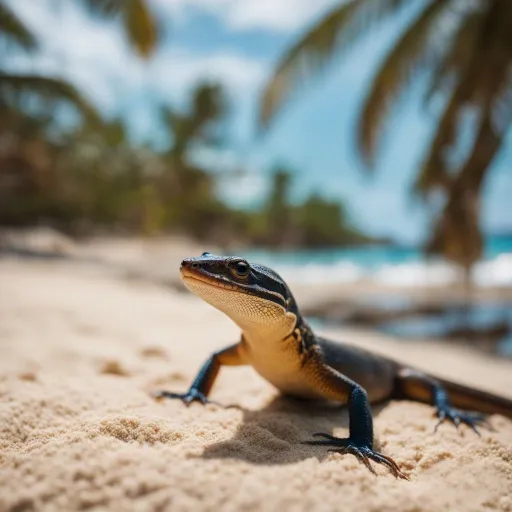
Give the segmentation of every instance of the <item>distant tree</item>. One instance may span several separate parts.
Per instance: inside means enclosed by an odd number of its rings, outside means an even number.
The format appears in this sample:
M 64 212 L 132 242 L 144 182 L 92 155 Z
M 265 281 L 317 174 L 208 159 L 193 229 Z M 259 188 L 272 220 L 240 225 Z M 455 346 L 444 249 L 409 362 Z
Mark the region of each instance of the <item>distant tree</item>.
M 430 81 L 426 101 L 439 94 L 447 100 L 438 121 L 437 130 L 416 178 L 414 192 L 424 198 L 437 191 L 445 196 L 445 205 L 438 216 L 428 248 L 460 264 L 468 276 L 472 264 L 481 256 L 482 240 L 479 224 L 482 187 L 492 163 L 502 147 L 512 122 L 512 2 L 508 0 L 479 0 L 463 2 L 456 0 L 427 0 L 416 18 L 399 38 L 380 66 L 373 80 L 359 119 L 358 144 L 362 155 L 369 164 L 373 164 L 385 126 L 385 122 L 393 107 L 418 76 L 427 71 Z M 305 33 L 286 53 L 279 63 L 266 86 L 261 100 L 260 123 L 264 128 L 299 85 L 320 72 L 336 56 L 347 50 L 359 37 L 368 36 L 372 28 L 416 3 L 405 0 L 348 0 L 335 7 Z M 474 139 L 465 140 L 460 127 L 469 111 L 475 114 Z M 467 146 L 467 155 L 453 166 L 452 150 L 460 146 L 461 141 Z
M 356 229 L 350 223 L 347 212 L 343 204 L 339 202 L 326 199 L 317 193 L 313 193 L 301 204 L 297 206 L 295 213 L 296 219 L 296 228 L 300 236 L 300 245 L 307 247 L 324 247 L 350 245 L 369 242 L 371 240 L 364 236 Z
M 258 244 L 276 248 L 293 247 L 331 247 L 369 243 L 372 239 L 364 235 L 353 226 L 344 204 L 338 201 L 328 199 L 317 193 L 313 193 L 301 202 L 291 201 L 292 173 L 283 167 L 277 167 L 272 175 L 270 188 L 267 199 L 263 204 L 260 211 L 253 212 L 249 219 L 248 231 L 251 235 L 251 242 Z
M 32 221 L 41 212 L 48 213 L 52 207 L 56 184 L 55 165 L 57 150 L 55 146 L 48 144 L 47 135 L 49 120 L 42 118 L 34 118 L 21 111 L 4 107 L 0 109 L 0 223 L 12 225 L 22 224 Z
M 143 185 L 138 172 L 154 167 L 154 163 L 148 164 L 148 152 L 130 145 L 120 121 L 103 122 L 95 109 L 78 91 L 74 86 L 62 80 L 28 73 L 14 73 L 0 63 L 0 222 L 11 224 L 20 224 L 43 220 L 74 223 L 80 217 L 92 222 L 127 221 L 137 203 L 142 211 L 134 217 L 144 217 L 130 220 L 137 225 L 146 222 L 146 230 L 152 230 L 160 213 L 150 185 Z M 125 31 L 133 47 L 144 57 L 149 57 L 159 39 L 160 29 L 145 0 L 78 0 L 93 13 L 106 19 L 120 17 Z M 38 42 L 33 34 L 8 6 L 4 0 L 0 0 L 0 43 L 23 52 L 35 52 L 38 48 Z M 66 136 L 54 124 L 56 108 L 62 104 L 73 105 L 82 115 L 84 124 Z
M 218 220 L 226 215 L 225 208 L 216 196 L 214 176 L 194 162 L 191 154 L 199 147 L 219 145 L 224 139 L 223 128 L 227 110 L 227 104 L 224 91 L 219 84 L 200 83 L 191 91 L 191 99 L 188 111 L 182 112 L 170 107 L 162 107 L 162 118 L 169 134 L 170 148 L 164 157 L 168 165 L 168 172 L 163 176 L 160 190 L 168 206 L 169 222 L 182 226 L 195 235 L 202 236 L 212 230 Z
M 293 227 L 291 224 L 292 218 L 292 211 L 290 203 L 291 173 L 282 167 L 278 167 L 274 172 L 272 176 L 269 196 L 263 208 L 266 224 L 266 235 L 267 241 L 270 245 L 275 246 L 282 245 L 292 238 L 293 234 Z

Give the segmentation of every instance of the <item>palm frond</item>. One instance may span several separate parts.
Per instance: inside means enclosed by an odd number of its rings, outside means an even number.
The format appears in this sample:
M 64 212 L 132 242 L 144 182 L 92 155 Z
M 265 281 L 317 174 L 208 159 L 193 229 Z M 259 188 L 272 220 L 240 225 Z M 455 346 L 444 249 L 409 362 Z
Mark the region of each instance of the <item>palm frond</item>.
M 458 138 L 457 127 L 463 109 L 468 105 L 479 110 L 481 117 L 491 116 L 490 111 L 495 109 L 502 98 L 506 98 L 510 78 L 508 70 L 512 67 L 512 51 L 504 51 L 503 43 L 508 40 L 512 29 L 511 17 L 501 10 L 505 5 L 512 16 L 511 4 L 489 4 L 487 10 L 478 14 L 482 17 L 476 33 L 472 37 L 473 46 L 464 48 L 469 57 L 459 62 L 455 75 L 456 83 L 450 99 L 440 120 L 436 134 L 413 187 L 413 192 L 424 197 L 431 191 L 437 188 L 446 188 L 452 181 L 447 169 L 445 154 Z M 498 109 L 501 125 L 507 127 L 510 122 L 507 117 L 506 104 Z M 479 153 L 479 148 L 473 145 L 471 150 Z
M 161 30 L 157 21 L 150 9 L 148 4 L 148 0 L 82 0 L 91 12 L 103 18 L 111 19 L 119 16 L 122 20 L 124 30 L 131 44 L 142 57 L 147 58 L 152 54 L 161 36 Z
M 464 18 L 454 34 L 442 59 L 439 60 L 437 65 L 432 74 L 430 84 L 425 96 L 425 101 L 428 102 L 436 92 L 442 92 L 449 85 L 450 79 L 455 75 L 459 75 L 466 69 L 473 54 L 472 48 L 474 48 L 480 34 L 485 18 L 479 10 L 473 10 Z
M 494 159 L 502 147 L 509 129 L 512 124 L 512 103 L 501 104 L 502 100 L 512 93 L 512 78 L 509 73 L 512 55 L 503 50 L 503 37 L 510 33 L 512 22 L 511 18 L 494 17 L 488 21 L 480 39 L 479 49 L 487 56 L 487 61 L 477 60 L 473 66 L 475 74 L 473 78 L 470 98 L 480 106 L 480 114 L 476 129 L 476 135 L 469 154 L 447 188 L 447 202 L 436 223 L 432 236 L 427 245 L 427 252 L 440 254 L 467 269 L 481 256 L 483 241 L 479 224 L 481 191 Z
M 433 0 L 405 32 L 382 63 L 377 73 L 364 105 L 360 120 L 360 124 L 358 141 L 361 153 L 368 163 L 372 163 L 378 143 L 379 136 L 382 132 L 382 124 L 390 109 L 400 93 L 417 74 L 421 70 L 431 67 L 434 53 L 431 49 L 431 44 L 436 32 L 436 25 L 449 7 L 448 3 L 444 0 Z
M 15 43 L 25 50 L 32 50 L 37 47 L 37 43 L 35 37 L 16 15 L 4 4 L 0 2 L 0 37 L 5 38 L 7 41 Z
M 471 153 L 449 189 L 446 205 L 437 220 L 431 237 L 427 244 L 427 252 L 431 254 L 440 254 L 464 267 L 468 268 L 481 257 L 483 242 L 479 222 L 481 189 L 490 166 L 505 140 L 506 130 L 498 131 L 493 127 L 491 109 L 482 115 L 476 139 Z M 509 120 L 512 121 L 512 112 Z
M 125 29 L 132 43 L 142 57 L 147 58 L 152 54 L 157 44 L 160 37 L 159 28 L 155 19 L 146 4 L 146 0 L 132 0 L 125 15 Z
M 265 87 L 260 101 L 259 124 L 262 129 L 267 128 L 271 120 L 290 97 L 292 93 L 308 79 L 317 75 L 328 65 L 335 56 L 346 50 L 356 41 L 387 16 L 392 14 L 408 2 L 404 0 L 349 0 L 329 13 L 312 27 L 286 54 L 280 61 Z
M 16 75 L 0 72 L 0 103 L 8 104 L 23 95 L 30 95 L 35 96 L 41 99 L 56 101 L 61 101 L 69 103 L 76 107 L 78 111 L 88 118 L 97 119 L 98 115 L 94 108 L 78 91 L 74 86 L 59 79 L 33 75 Z
M 424 198 L 432 191 L 438 189 L 448 189 L 451 181 L 447 167 L 445 153 L 454 143 L 456 139 L 456 132 L 462 110 L 471 94 L 470 68 L 474 63 L 473 58 L 484 27 L 485 17 L 478 11 L 472 11 L 462 22 L 451 40 L 448 48 L 433 73 L 430 85 L 425 98 L 427 102 L 434 93 L 443 91 L 449 84 L 451 78 L 456 81 L 443 113 L 439 120 L 436 133 L 428 152 L 422 163 L 421 167 L 412 188 L 412 193 Z
M 446 189 L 449 185 L 451 180 L 445 157 L 445 153 L 454 143 L 456 139 L 456 131 L 460 115 L 466 101 L 468 92 L 467 83 L 459 82 L 458 86 L 452 94 L 438 123 L 437 129 L 436 133 L 413 184 L 412 191 L 414 195 L 424 198 L 432 191 L 438 189 Z

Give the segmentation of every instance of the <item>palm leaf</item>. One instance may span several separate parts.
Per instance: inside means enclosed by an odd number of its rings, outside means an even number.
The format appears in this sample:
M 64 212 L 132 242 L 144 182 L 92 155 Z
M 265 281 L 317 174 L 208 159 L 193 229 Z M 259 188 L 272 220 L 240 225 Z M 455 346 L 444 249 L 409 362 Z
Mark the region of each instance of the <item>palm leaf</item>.
M 74 86 L 58 79 L 34 75 L 14 75 L 0 72 L 0 103 L 7 104 L 23 95 L 31 95 L 42 99 L 67 102 L 73 105 L 84 115 L 95 120 L 98 116 L 94 108 L 77 90 Z
M 125 15 L 125 29 L 132 43 L 138 51 L 144 58 L 148 58 L 156 47 L 160 35 L 156 20 L 151 13 L 146 5 L 145 0 L 132 0 Z
M 462 112 L 469 105 L 480 110 L 482 116 L 490 115 L 488 109 L 496 109 L 499 99 L 506 98 L 508 71 L 512 64 L 512 52 L 503 51 L 503 42 L 507 41 L 512 25 L 509 20 L 512 12 L 508 4 L 510 16 L 500 10 L 501 5 L 489 4 L 489 8 L 480 15 L 480 21 L 471 38 L 473 46 L 464 48 L 470 57 L 458 60 L 457 69 L 454 69 L 455 86 L 449 101 L 439 122 L 436 134 L 413 187 L 413 192 L 424 197 L 431 191 L 439 187 L 446 188 L 452 180 L 447 169 L 445 153 L 458 138 L 457 129 Z M 500 124 L 507 126 L 506 114 L 507 108 L 501 107 L 498 112 L 503 119 Z M 456 47 L 461 43 L 458 37 L 452 42 Z M 472 25 L 475 20 L 467 18 L 466 22 Z M 453 46 L 449 53 L 459 51 Z M 463 36 L 464 42 L 470 42 Z
M 38 46 L 35 38 L 29 30 L 13 12 L 4 4 L 0 2 L 0 36 L 11 42 L 18 44 L 21 47 L 26 50 L 33 50 Z
M 457 139 L 457 128 L 462 114 L 471 94 L 470 70 L 466 68 L 466 72 L 460 76 L 455 88 L 451 95 L 438 124 L 436 133 L 427 154 L 422 163 L 419 171 L 412 188 L 413 194 L 425 199 L 429 193 L 437 189 L 445 189 L 451 184 L 451 178 L 446 159 L 446 153 L 455 143 Z
M 277 66 L 265 87 L 260 101 L 259 124 L 262 129 L 267 128 L 271 120 L 300 85 L 308 79 L 320 73 L 330 63 L 334 56 L 349 48 L 351 44 L 361 37 L 388 15 L 392 14 L 405 4 L 407 0 L 349 0 L 341 6 L 333 10 L 311 28 L 304 37 L 291 48 Z
M 496 131 L 491 120 L 491 114 L 489 109 L 482 117 L 478 129 L 478 133 L 471 154 L 448 190 L 448 199 L 444 208 L 436 223 L 433 234 L 426 247 L 428 254 L 440 254 L 464 267 L 468 268 L 480 258 L 483 245 L 479 224 L 480 203 L 479 199 L 484 181 L 491 164 L 503 144 L 507 130 Z M 512 121 L 512 110 L 508 121 Z
M 444 150 L 452 145 L 454 141 L 456 133 L 455 133 L 460 111 L 463 105 L 463 100 L 458 89 L 451 97 L 438 124 L 436 133 L 427 155 L 422 164 L 419 172 L 415 179 L 412 189 L 414 195 L 426 198 L 427 194 L 438 188 L 446 188 L 450 182 L 450 178 L 444 154 Z
M 363 108 L 360 124 L 359 135 L 359 146 L 362 154 L 369 164 L 373 161 L 383 122 L 393 104 L 397 99 L 401 91 L 407 86 L 409 81 L 417 75 L 418 71 L 423 70 L 431 66 L 434 55 L 431 49 L 436 30 L 436 25 L 450 6 L 445 0 L 435 0 L 427 6 L 417 19 L 405 32 L 382 63 L 377 73 Z
M 427 252 L 441 254 L 467 269 L 481 256 L 483 242 L 479 225 L 480 201 L 481 191 L 493 161 L 503 145 L 512 122 L 512 103 L 506 101 L 512 94 L 512 78 L 509 73 L 512 55 L 503 51 L 503 36 L 509 35 L 512 28 L 505 17 L 493 17 L 488 22 L 480 40 L 479 48 L 486 53 L 487 61 L 477 60 L 481 64 L 473 66 L 476 73 L 471 96 L 471 100 L 479 102 L 480 114 L 476 130 L 476 136 L 469 154 L 447 189 L 448 195 L 446 204 L 442 213 L 439 217 L 432 236 L 427 246 Z
M 472 48 L 475 48 L 476 43 L 480 35 L 485 18 L 479 10 L 474 10 L 467 15 L 462 21 L 452 38 L 449 44 L 449 48 L 444 52 L 443 58 L 439 60 L 438 64 L 434 70 L 429 87 L 424 99 L 428 102 L 436 92 L 443 92 L 450 80 L 455 75 L 460 75 L 466 69 L 473 54 Z
M 160 38 L 160 28 L 148 5 L 148 0 L 83 0 L 88 8 L 95 14 L 104 18 L 112 18 L 121 17 L 123 22 L 124 30 L 131 44 L 142 57 L 146 58 L 150 56 L 154 50 Z

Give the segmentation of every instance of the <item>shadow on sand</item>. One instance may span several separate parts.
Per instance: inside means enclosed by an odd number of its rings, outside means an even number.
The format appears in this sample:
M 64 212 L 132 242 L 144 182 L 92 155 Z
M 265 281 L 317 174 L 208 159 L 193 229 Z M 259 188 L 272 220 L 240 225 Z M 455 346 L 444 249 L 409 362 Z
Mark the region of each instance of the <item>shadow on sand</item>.
M 243 419 L 234 436 L 228 440 L 212 444 L 206 447 L 202 455 L 205 459 L 220 458 L 238 459 L 257 464 L 291 464 L 314 456 L 319 460 L 324 460 L 329 453 L 325 447 L 302 445 L 302 441 L 312 440 L 312 433 L 323 432 L 343 437 L 348 434 L 348 408 L 326 404 L 320 404 L 287 397 L 277 396 L 262 409 L 256 411 L 235 407 L 243 412 Z M 387 404 L 371 406 L 374 419 Z

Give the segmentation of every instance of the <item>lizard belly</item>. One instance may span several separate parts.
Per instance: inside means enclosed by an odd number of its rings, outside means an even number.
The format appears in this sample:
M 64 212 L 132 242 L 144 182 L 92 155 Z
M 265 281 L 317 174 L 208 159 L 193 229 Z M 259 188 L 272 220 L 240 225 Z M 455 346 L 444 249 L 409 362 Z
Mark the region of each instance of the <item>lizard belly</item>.
M 322 396 L 312 388 L 304 374 L 300 358 L 295 350 L 286 349 L 277 352 L 274 346 L 268 350 L 263 347 L 259 346 L 257 350 L 250 350 L 249 361 L 258 374 L 269 382 L 284 394 L 304 398 L 319 398 Z

